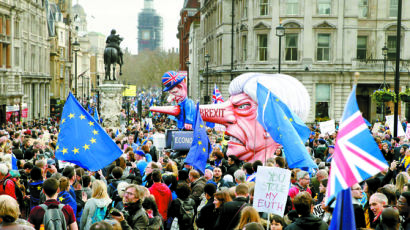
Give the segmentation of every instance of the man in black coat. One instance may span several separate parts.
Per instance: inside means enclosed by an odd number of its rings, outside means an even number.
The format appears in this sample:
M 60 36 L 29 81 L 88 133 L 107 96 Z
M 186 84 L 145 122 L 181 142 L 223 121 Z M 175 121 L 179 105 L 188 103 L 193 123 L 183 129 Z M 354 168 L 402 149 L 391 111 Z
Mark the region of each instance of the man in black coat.
M 205 196 L 207 200 L 207 203 L 201 208 L 203 209 L 198 210 L 198 216 L 196 220 L 196 223 L 198 228 L 202 228 L 205 230 L 210 230 L 214 229 L 214 226 L 216 222 L 218 215 L 214 210 L 215 208 L 214 199 L 214 195 L 216 191 L 216 187 L 213 183 L 209 183 L 205 185 L 204 190 Z
M 244 207 L 249 205 L 248 202 L 249 189 L 247 185 L 245 184 L 239 184 L 236 188 L 235 192 L 236 196 L 236 197 L 233 201 L 225 203 L 220 209 L 220 213 L 216 222 L 214 229 L 220 230 L 224 230 L 235 229 L 235 228 L 238 224 L 240 219 L 240 213 L 241 211 Z
M 226 174 L 232 175 L 233 178 L 234 176 L 235 171 L 239 169 L 239 165 L 240 161 L 237 156 L 233 155 L 229 155 L 228 158 L 228 164 L 229 166 L 227 170 Z

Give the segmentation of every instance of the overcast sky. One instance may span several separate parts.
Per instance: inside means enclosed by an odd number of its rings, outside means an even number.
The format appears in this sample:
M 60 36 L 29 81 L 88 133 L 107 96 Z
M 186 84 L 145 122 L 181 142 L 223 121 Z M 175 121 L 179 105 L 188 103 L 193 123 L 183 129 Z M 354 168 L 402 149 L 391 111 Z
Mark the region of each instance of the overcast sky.
M 125 40 L 120 44 L 122 48 L 128 47 L 128 49 L 134 54 L 138 53 L 137 34 L 138 13 L 140 13 L 144 6 L 144 0 L 73 0 L 73 4 L 79 3 L 84 9 L 87 15 L 88 31 L 100 32 L 105 35 L 109 35 L 111 29 L 116 29 L 117 33 L 121 35 Z M 173 48 L 179 48 L 179 43 L 176 37 L 180 11 L 182 8 L 184 0 L 154 0 L 154 7 L 159 15 L 163 17 L 163 48 L 166 50 Z

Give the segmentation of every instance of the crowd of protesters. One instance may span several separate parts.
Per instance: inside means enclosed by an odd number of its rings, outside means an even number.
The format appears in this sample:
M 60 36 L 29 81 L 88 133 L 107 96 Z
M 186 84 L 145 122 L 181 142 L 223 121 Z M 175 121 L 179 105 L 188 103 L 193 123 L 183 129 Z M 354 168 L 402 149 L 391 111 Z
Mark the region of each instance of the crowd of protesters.
M 209 128 L 208 133 L 213 147 L 204 174 L 183 163 L 187 152 L 174 152 L 168 149 L 158 149 L 153 137 L 176 126 L 164 116 L 159 116 L 153 121 L 154 127 L 148 130 L 143 122 L 134 122 L 120 133 L 110 129 L 105 130 L 123 151 L 123 155 L 111 164 L 96 172 L 91 172 L 72 164 L 55 159 L 56 144 L 58 133 L 58 124 L 51 119 L 15 125 L 11 124 L 0 130 L 0 229 L 47 229 L 52 225 L 59 225 L 63 229 L 188 229 L 267 229 L 328 229 L 336 202 L 331 201 L 326 205 L 326 190 L 331 161 L 333 156 L 336 134 L 324 135 L 315 127 L 311 127 L 312 132 L 305 146 L 319 168 L 313 172 L 307 172 L 300 169 L 291 169 L 291 184 L 284 217 L 258 212 L 253 206 L 253 202 L 258 166 L 278 167 L 287 169 L 286 154 L 281 147 L 277 149 L 274 156 L 265 161 L 243 162 L 233 155 L 227 156 L 227 141 L 222 133 Z M 381 126 L 373 135 L 390 167 L 381 173 L 361 183 L 351 186 L 356 225 L 357 229 L 410 229 L 410 194 L 409 187 L 410 150 L 406 137 L 393 138 L 389 130 Z M 13 170 L 12 155 L 17 159 L 17 170 Z

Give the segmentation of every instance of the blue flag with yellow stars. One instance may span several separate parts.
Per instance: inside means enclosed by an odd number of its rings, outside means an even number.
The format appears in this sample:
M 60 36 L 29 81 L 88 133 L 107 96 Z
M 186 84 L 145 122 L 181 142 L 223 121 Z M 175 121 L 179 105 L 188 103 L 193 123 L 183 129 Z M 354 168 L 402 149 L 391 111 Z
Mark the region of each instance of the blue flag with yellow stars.
M 193 138 L 192 144 L 185 160 L 185 163 L 192 166 L 203 174 L 204 174 L 207 161 L 209 155 L 212 151 L 212 147 L 207 134 L 206 129 L 200 114 L 199 107 L 199 102 L 196 107 L 195 119 L 193 125 L 194 129 Z
M 59 160 L 70 162 L 90 171 L 97 171 L 101 169 L 116 160 L 122 154 L 121 150 L 96 121 L 80 104 L 70 92 L 64 107 L 61 118 L 60 127 L 56 149 L 56 158 Z
M 308 153 L 304 144 L 308 138 L 310 133 L 309 129 L 298 116 L 291 111 L 280 99 L 264 86 L 258 82 L 257 87 L 258 110 L 257 119 L 258 121 L 270 135 L 274 141 L 282 145 L 286 156 L 286 160 L 290 168 L 300 168 L 305 169 L 318 168 Z

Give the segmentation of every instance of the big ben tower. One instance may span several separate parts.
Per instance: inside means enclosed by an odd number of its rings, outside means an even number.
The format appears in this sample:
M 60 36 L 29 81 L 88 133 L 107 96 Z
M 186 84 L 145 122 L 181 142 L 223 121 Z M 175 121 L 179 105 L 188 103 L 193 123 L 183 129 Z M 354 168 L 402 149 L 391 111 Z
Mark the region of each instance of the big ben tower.
M 158 15 L 153 7 L 153 0 L 144 0 L 144 9 L 139 13 L 138 18 L 138 52 L 148 49 L 149 50 L 154 50 L 162 48 L 162 30 L 163 32 L 162 23 L 162 17 Z

